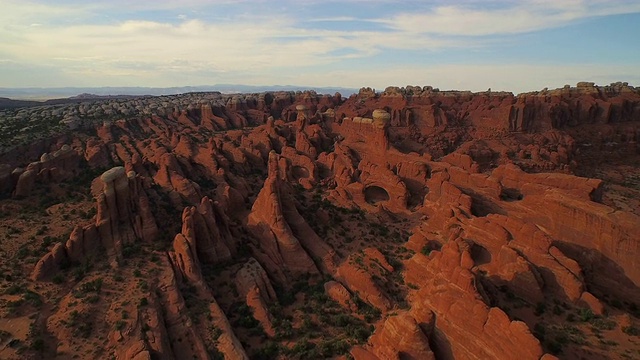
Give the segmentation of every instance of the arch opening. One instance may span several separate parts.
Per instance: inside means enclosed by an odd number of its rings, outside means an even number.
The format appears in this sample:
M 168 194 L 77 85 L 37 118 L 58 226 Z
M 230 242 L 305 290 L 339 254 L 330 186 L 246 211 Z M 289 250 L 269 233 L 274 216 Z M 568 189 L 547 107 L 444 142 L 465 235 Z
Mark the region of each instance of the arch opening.
M 522 200 L 524 197 L 522 193 L 521 193 L 519 189 L 509 188 L 503 188 L 501 192 L 500 197 L 501 200 L 509 202 L 518 201 Z
M 482 246 L 476 243 L 472 243 L 470 250 L 470 254 L 474 262 L 474 265 L 477 266 L 485 264 L 490 263 L 492 259 L 492 255 L 487 249 Z
M 379 186 L 372 185 L 365 188 L 364 193 L 365 197 L 365 201 L 370 204 L 375 204 L 380 202 L 389 201 L 390 197 L 387 191 L 383 188 Z
M 291 169 L 291 173 L 293 177 L 297 180 L 304 178 L 309 178 L 310 174 L 308 169 L 304 167 L 300 166 L 293 166 Z

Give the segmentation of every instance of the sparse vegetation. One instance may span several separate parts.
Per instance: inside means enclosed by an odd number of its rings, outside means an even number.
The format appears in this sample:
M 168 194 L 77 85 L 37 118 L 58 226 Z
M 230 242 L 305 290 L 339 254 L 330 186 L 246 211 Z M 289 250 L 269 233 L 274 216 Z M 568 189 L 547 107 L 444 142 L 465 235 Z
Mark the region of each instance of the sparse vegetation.
M 126 327 L 127 323 L 126 321 L 122 320 L 117 320 L 115 324 L 115 329 L 119 331 L 123 330 Z
M 638 327 L 634 325 L 630 325 L 630 326 L 623 327 L 622 330 L 625 334 L 633 336 L 640 336 L 640 327 Z

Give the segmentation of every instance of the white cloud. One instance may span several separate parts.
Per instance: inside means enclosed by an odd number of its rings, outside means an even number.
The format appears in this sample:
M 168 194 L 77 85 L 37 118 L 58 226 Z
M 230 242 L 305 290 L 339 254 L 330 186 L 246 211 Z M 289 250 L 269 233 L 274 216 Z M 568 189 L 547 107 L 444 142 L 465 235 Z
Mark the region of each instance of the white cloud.
M 335 17 L 306 18 L 295 11 L 300 2 L 282 2 L 272 6 L 266 1 L 258 2 L 271 10 L 261 14 L 242 13 L 230 16 L 211 10 L 211 6 L 237 4 L 231 0 L 145 1 L 134 2 L 119 0 L 54 6 L 43 3 L 5 0 L 0 17 L 0 58 L 22 64 L 23 68 L 56 69 L 56 82 L 66 76 L 70 85 L 78 83 L 93 85 L 144 85 L 157 86 L 207 84 L 218 82 L 275 83 L 293 83 L 307 85 L 345 85 L 358 87 L 366 83 L 386 84 L 408 82 L 412 79 L 458 79 L 461 75 L 450 69 L 457 69 L 468 78 L 460 84 L 472 84 L 483 76 L 468 71 L 473 66 L 418 68 L 395 67 L 391 63 L 375 69 L 366 66 L 370 57 L 398 50 L 414 50 L 423 56 L 434 50 L 481 48 L 501 39 L 499 35 L 527 32 L 558 26 L 589 17 L 640 11 L 640 3 L 636 1 L 575 0 L 496 1 L 466 1 L 453 6 L 450 2 L 438 1 L 427 11 L 392 15 L 388 18 L 365 12 Z M 351 30 L 309 29 L 307 22 L 314 22 L 314 27 L 323 22 L 364 22 L 380 26 L 377 30 L 358 30 L 356 24 Z M 563 74 L 545 76 L 558 67 L 539 69 L 528 67 L 523 71 L 532 71 L 538 76 L 526 78 L 527 84 L 537 84 L 536 79 L 550 80 L 563 78 Z M 363 69 L 320 74 L 315 68 L 342 67 L 345 60 L 361 60 Z M 23 83 L 18 74 L 0 69 L 0 86 L 15 86 Z M 166 18 L 149 18 L 136 10 L 170 10 Z M 127 9 L 130 20 L 118 19 L 120 7 Z M 501 70 L 502 66 L 480 68 L 484 72 Z M 303 0 L 304 3 L 320 3 L 320 0 Z M 522 78 L 514 70 L 512 79 Z M 635 74 L 636 70 L 626 69 L 628 74 Z M 570 66 L 565 74 L 575 73 Z M 491 84 L 491 77 L 482 80 Z M 215 16 L 215 21 L 206 17 Z M 376 0 L 381 3 L 392 1 Z
M 499 8 L 491 8 L 472 6 L 449 5 L 435 7 L 432 11 L 399 14 L 388 20 L 379 20 L 392 28 L 399 31 L 416 34 L 423 33 L 464 36 L 477 36 L 520 33 L 546 29 L 565 25 L 585 18 L 618 14 L 624 14 L 640 12 L 640 2 L 627 0 L 619 1 L 587 0 L 533 0 L 535 1 L 500 2 L 504 5 Z
M 285 16 L 271 16 L 267 18 L 247 18 L 231 23 L 207 23 L 200 20 L 186 20 L 176 24 L 145 20 L 127 21 L 115 24 L 93 25 L 43 26 L 35 28 L 21 28 L 9 32 L 7 38 L 14 36 L 17 40 L 0 45 L 0 50 L 26 63 L 34 61 L 53 61 L 68 71 L 90 68 L 112 74 L 115 68 L 121 69 L 131 64 L 143 64 L 150 69 L 163 69 L 167 71 L 189 70 L 185 68 L 178 68 L 168 65 L 177 60 L 188 59 L 191 65 L 200 64 L 191 70 L 212 68 L 227 72 L 264 71 L 277 67 L 289 67 L 293 68 L 317 66 L 350 58 L 365 58 L 379 53 L 383 48 L 400 49 L 422 49 L 452 46 L 454 42 L 423 37 L 408 37 L 396 32 L 309 30 L 295 26 L 295 21 Z M 347 50 L 344 55 L 337 55 L 341 50 Z M 138 70 L 144 66 L 132 66 Z

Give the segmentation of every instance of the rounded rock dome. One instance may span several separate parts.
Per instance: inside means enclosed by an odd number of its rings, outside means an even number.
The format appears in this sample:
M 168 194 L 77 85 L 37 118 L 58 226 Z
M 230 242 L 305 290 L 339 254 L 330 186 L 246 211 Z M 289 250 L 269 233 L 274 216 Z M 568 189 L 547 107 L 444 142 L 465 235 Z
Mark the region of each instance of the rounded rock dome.
M 372 115 L 373 119 L 373 125 L 377 127 L 382 128 L 386 126 L 390 123 L 391 117 L 391 116 L 387 111 L 380 109 L 376 109 L 378 110 L 374 110 Z

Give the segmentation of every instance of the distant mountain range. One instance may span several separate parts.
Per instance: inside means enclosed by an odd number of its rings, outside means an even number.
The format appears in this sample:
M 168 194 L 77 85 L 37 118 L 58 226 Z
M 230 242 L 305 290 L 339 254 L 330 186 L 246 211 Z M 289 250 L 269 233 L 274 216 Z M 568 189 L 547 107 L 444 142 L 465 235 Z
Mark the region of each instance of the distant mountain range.
M 0 98 L 9 98 L 15 100 L 44 101 L 51 99 L 56 99 L 73 97 L 78 96 L 78 98 L 94 98 L 104 96 L 116 96 L 127 95 L 131 96 L 152 95 L 156 96 L 161 95 L 171 95 L 192 92 L 203 92 L 218 91 L 224 93 L 253 93 L 269 91 L 293 91 L 312 90 L 322 94 L 332 94 L 339 92 L 344 96 L 348 96 L 358 91 L 358 89 L 337 87 L 322 87 L 287 85 L 278 85 L 260 86 L 233 84 L 215 84 L 217 85 L 197 86 L 171 87 L 164 88 L 152 87 L 70 87 L 48 88 L 0 88 Z M 34 106 L 27 103 L 21 106 Z
M 121 99 L 126 98 L 134 98 L 138 95 L 97 95 L 84 93 L 77 96 L 62 98 L 58 98 L 40 101 L 36 100 L 18 100 L 4 97 L 0 97 L 0 109 L 13 109 L 27 107 L 32 107 L 44 105 L 51 105 L 64 104 L 89 100 L 93 100 L 115 98 Z

